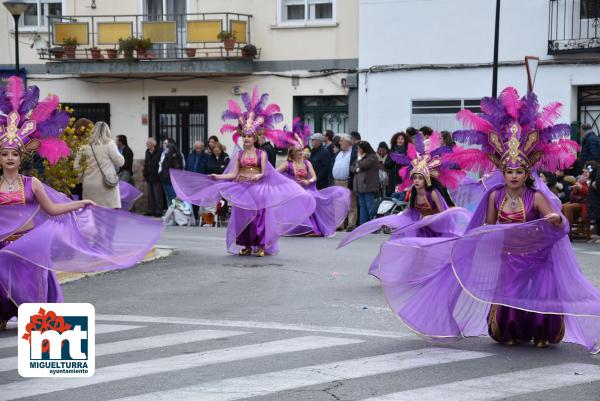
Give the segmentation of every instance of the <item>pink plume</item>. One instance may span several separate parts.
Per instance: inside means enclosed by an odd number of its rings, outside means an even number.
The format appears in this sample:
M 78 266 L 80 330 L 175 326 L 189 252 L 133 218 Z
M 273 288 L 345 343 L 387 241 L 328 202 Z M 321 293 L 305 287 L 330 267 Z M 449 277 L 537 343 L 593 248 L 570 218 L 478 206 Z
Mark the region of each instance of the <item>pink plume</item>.
M 489 132 L 494 130 L 493 125 L 489 122 L 483 119 L 476 114 L 471 111 L 467 109 L 463 109 L 457 113 L 456 118 L 462 123 L 466 126 L 479 131 L 484 132 Z
M 459 186 L 466 174 L 465 170 L 454 170 L 450 169 L 448 170 L 440 170 L 440 174 L 437 178 L 440 183 L 447 188 L 453 189 Z
M 447 155 L 447 160 L 450 162 L 457 163 L 461 169 L 464 169 L 476 172 L 489 172 L 493 170 L 495 166 L 485 153 L 478 149 L 461 149 Z
M 519 98 L 518 92 L 515 88 L 511 87 L 506 87 L 502 92 L 499 99 L 503 105 L 506 111 L 513 119 L 518 120 L 519 116 L 519 112 L 521 108 L 522 104 Z
M 258 103 L 259 99 L 258 86 L 254 86 L 251 101 L 251 105 L 253 111 Z
M 8 79 L 7 92 L 11 100 L 12 107 L 14 111 L 18 111 L 20 106 L 20 102 L 22 97 L 24 93 L 24 87 L 23 82 L 20 77 L 16 76 L 12 76 Z
M 279 105 L 275 104 L 269 104 L 261 114 L 269 115 L 271 114 L 278 113 L 280 112 L 280 108 Z
M 238 141 L 241 136 L 239 132 L 236 132 L 232 137 L 233 143 L 236 144 L 237 144 Z
M 434 131 L 425 142 L 425 152 L 430 153 L 441 146 L 442 142 L 442 137 L 439 131 Z
M 230 99 L 228 102 L 228 108 L 232 113 L 241 114 L 241 109 L 239 105 L 236 101 Z
M 551 143 L 542 147 L 542 156 L 536 167 L 543 170 L 553 172 L 559 169 L 569 168 L 576 160 L 577 156 L 576 150 L 577 144 L 570 140 L 564 140 L 557 143 Z
M 229 124 L 224 124 L 220 129 L 221 134 L 229 133 L 237 131 L 237 128 L 239 127 Z
M 56 164 L 60 159 L 68 156 L 70 152 L 68 145 L 62 140 L 55 138 L 48 138 L 46 139 L 40 140 L 40 146 L 37 150 L 38 154 L 45 159 L 47 159 L 50 164 Z
M 48 119 L 53 112 L 56 111 L 59 104 L 59 98 L 55 95 L 49 95 L 42 101 L 38 103 L 34 109 L 29 117 L 30 120 L 33 120 L 39 123 Z
M 536 122 L 536 128 L 543 129 L 549 127 L 553 125 L 555 120 L 559 118 L 562 106 L 562 104 L 558 102 L 554 102 L 544 107 L 541 113 Z
M 417 156 L 417 152 L 415 147 L 414 144 L 410 143 L 407 146 L 407 156 L 411 159 L 415 159 Z

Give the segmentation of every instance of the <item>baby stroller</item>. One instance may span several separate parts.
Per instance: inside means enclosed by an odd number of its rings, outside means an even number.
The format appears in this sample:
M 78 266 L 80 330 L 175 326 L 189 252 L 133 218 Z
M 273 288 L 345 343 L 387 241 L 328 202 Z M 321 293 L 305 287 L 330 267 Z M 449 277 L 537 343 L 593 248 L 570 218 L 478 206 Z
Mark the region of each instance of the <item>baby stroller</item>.
M 404 201 L 402 196 L 398 197 L 393 195 L 401 195 L 401 193 L 396 193 L 389 197 L 381 197 L 376 200 L 373 206 L 373 214 L 374 218 L 378 218 L 386 216 L 398 214 L 404 210 L 409 206 L 408 202 Z M 391 232 L 386 226 L 382 230 L 383 233 L 388 234 Z
M 163 217 L 163 225 L 189 226 L 195 226 L 196 221 L 191 204 L 176 198 L 172 202 L 167 211 Z

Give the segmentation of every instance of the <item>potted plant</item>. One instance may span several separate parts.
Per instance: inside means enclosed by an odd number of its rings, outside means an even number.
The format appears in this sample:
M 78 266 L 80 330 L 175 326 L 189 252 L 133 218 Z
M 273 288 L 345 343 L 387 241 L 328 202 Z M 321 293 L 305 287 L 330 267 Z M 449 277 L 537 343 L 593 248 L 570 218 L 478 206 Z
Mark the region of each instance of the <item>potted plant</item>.
M 257 47 L 251 44 L 247 44 L 241 49 L 242 57 L 250 59 L 254 59 L 255 58 L 257 54 Z
M 103 59 L 103 57 L 101 53 L 101 49 L 95 46 L 90 49 L 90 50 L 92 57 L 92 59 Z
M 67 58 L 75 58 L 76 52 L 76 50 L 78 43 L 77 39 L 73 37 L 67 37 L 63 39 L 63 44 Z
M 138 38 L 132 37 L 132 36 L 125 39 L 121 38 L 119 39 L 118 44 L 119 48 L 119 52 L 122 52 L 125 58 L 130 60 L 133 59 L 133 54 L 137 47 Z
M 63 59 L 65 52 L 65 51 L 63 47 L 55 47 L 50 50 L 50 52 L 53 56 L 54 54 L 55 59 Z
M 106 49 L 107 57 L 109 59 L 116 59 L 118 55 L 118 50 L 116 49 Z
M 188 58 L 194 58 L 196 53 L 196 48 L 193 48 L 189 47 L 185 49 L 186 54 Z
M 139 59 L 145 59 L 146 57 L 146 52 L 150 50 L 152 48 L 153 44 L 151 40 L 152 39 L 147 38 L 137 39 L 136 50 Z
M 222 31 L 217 35 L 218 39 L 222 41 L 226 50 L 229 51 L 233 50 L 235 46 L 236 37 L 235 36 L 235 32 L 226 31 Z

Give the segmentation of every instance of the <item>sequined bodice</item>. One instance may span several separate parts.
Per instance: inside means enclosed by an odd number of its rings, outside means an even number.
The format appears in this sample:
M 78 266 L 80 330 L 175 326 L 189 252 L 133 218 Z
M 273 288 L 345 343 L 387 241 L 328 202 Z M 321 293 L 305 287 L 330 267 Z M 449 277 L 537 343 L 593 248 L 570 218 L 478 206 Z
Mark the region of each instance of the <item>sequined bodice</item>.
M 30 185 L 30 177 L 20 177 L 19 190 L 8 192 L 0 192 L 0 206 L 17 205 L 21 205 L 27 202 L 28 198 L 32 198 L 31 194 Z
M 258 167 L 258 158 L 256 154 L 252 155 L 249 155 L 243 154 L 240 160 L 240 163 L 241 167 L 246 168 Z
M 535 190 L 526 187 L 519 198 L 516 201 L 516 207 L 514 210 L 510 210 L 507 206 L 511 201 L 504 188 L 496 191 L 496 197 L 495 202 L 497 213 L 497 222 L 500 224 L 521 223 L 533 220 L 539 218 L 539 214 L 535 208 L 534 202 Z
M 308 175 L 308 170 L 306 166 L 306 163 L 304 161 L 301 167 L 297 167 L 293 162 L 290 162 L 292 173 L 293 171 L 293 176 L 298 180 L 303 180 L 307 179 Z
M 423 216 L 427 216 L 438 213 L 437 207 L 435 205 L 431 196 L 430 192 L 427 192 L 425 198 L 425 202 L 421 203 L 415 202 L 415 209 Z

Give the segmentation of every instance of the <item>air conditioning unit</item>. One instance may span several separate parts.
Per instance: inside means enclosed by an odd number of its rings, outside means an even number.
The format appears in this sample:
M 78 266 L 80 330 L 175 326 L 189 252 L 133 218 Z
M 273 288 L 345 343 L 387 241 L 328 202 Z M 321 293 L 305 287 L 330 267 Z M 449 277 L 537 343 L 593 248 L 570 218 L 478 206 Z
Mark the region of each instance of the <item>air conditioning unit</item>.
M 245 92 L 245 91 L 242 86 L 236 85 L 231 88 L 231 93 L 234 95 L 239 96 L 243 93 Z

